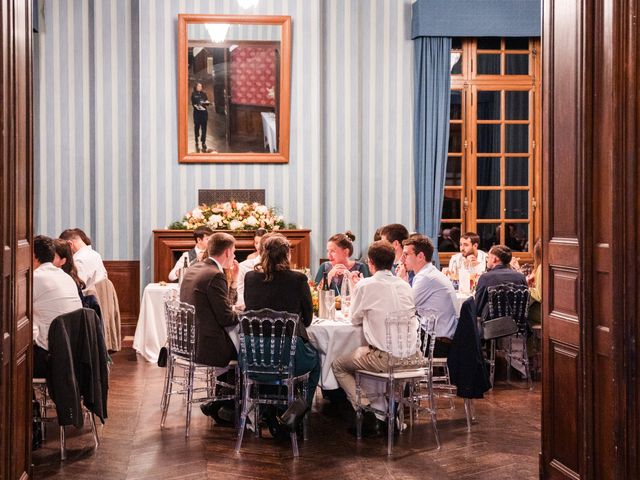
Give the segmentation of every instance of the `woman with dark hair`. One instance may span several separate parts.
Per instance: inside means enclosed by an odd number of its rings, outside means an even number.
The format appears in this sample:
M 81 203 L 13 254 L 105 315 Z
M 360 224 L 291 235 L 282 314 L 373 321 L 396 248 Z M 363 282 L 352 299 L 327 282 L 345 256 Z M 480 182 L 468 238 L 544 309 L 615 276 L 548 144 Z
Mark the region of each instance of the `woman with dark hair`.
M 342 283 L 345 273 L 353 277 L 369 277 L 370 275 L 368 268 L 364 263 L 349 259 L 353 254 L 353 243 L 356 237 L 351 231 L 346 231 L 348 232 L 335 234 L 328 239 L 327 246 L 327 255 L 329 260 L 323 263 L 319 268 L 315 278 L 316 285 L 320 283 L 326 273 L 330 287 L 339 295 L 341 290 Z
M 208 100 L 207 94 L 203 90 L 203 83 L 197 82 L 194 87 L 191 97 L 191 102 L 193 109 L 193 116 L 196 151 L 199 152 L 207 153 L 206 138 L 208 118 L 207 106 L 211 104 Z M 202 149 L 199 148 L 198 143 L 198 136 L 202 144 Z
M 84 308 L 89 308 L 95 311 L 99 318 L 102 319 L 100 307 L 96 297 L 93 295 L 86 295 L 82 293 L 86 285 L 78 275 L 70 245 L 67 240 L 57 239 L 53 239 L 55 253 L 53 263 L 57 267 L 64 271 L 73 279 L 78 289 L 78 294 Z
M 262 246 L 261 260 L 254 271 L 248 272 L 245 277 L 245 290 L 244 297 L 246 310 L 256 310 L 267 308 L 277 311 L 284 311 L 300 315 L 297 330 L 297 342 L 295 356 L 295 376 L 310 372 L 307 399 L 307 407 L 311 405 L 320 376 L 320 365 L 317 353 L 314 347 L 310 344 L 306 329 L 311 323 L 313 316 L 313 311 L 311 294 L 306 275 L 290 269 L 290 243 L 282 234 L 271 234 L 263 239 Z
M 542 286 L 542 242 L 539 238 L 534 245 L 533 252 L 533 259 L 534 259 L 532 271 L 526 278 L 530 288 L 530 296 L 529 319 L 530 323 L 535 324 L 541 324 L 541 318 Z

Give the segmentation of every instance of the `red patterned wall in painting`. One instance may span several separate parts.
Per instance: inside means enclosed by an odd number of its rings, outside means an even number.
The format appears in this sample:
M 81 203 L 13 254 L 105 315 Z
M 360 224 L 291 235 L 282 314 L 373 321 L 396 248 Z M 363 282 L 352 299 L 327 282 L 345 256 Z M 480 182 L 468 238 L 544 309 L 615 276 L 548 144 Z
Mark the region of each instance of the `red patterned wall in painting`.
M 269 90 L 275 86 L 275 52 L 273 47 L 237 47 L 231 51 L 231 87 L 232 97 L 231 102 L 234 104 L 268 106 L 275 106 L 275 100 L 269 96 Z

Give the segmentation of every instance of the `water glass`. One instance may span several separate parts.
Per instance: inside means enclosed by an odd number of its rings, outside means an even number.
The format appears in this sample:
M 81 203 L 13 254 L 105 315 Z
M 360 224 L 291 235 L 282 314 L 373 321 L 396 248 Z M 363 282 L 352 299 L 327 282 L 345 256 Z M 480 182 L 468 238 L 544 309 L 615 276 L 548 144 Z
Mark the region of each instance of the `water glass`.
M 323 297 L 325 309 L 326 317 L 329 319 L 335 319 L 335 293 L 333 290 L 324 291 Z

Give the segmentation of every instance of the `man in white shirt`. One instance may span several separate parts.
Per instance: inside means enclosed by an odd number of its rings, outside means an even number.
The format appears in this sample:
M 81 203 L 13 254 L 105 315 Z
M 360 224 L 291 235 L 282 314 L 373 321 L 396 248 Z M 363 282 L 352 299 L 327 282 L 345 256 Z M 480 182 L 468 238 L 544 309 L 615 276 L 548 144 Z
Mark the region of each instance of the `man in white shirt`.
M 473 232 L 467 232 L 460 237 L 460 252 L 452 256 L 449 263 L 449 270 L 452 272 L 459 272 L 462 268 L 471 269 L 477 274 L 481 274 L 486 271 L 487 263 L 487 254 L 478 248 L 480 240 L 479 236 Z
M 98 282 L 107 278 L 107 272 L 104 266 L 101 255 L 92 249 L 90 240 L 82 230 L 76 228 L 66 230 L 61 233 L 59 238 L 67 241 L 71 248 L 75 265 L 80 279 L 86 284 L 84 291 L 95 290 L 94 286 Z
M 431 263 L 434 247 L 430 239 L 425 236 L 413 236 L 403 242 L 404 248 L 405 265 L 408 270 L 414 271 L 415 275 L 412 285 L 414 301 L 419 314 L 424 315 L 427 310 L 433 310 L 437 313 L 435 331 L 436 339 L 434 353 L 434 357 L 443 358 L 447 357 L 457 325 L 458 319 L 455 306 L 457 301 L 456 294 L 451 282 L 446 276 Z
M 351 306 L 352 323 L 357 325 L 362 324 L 365 338 L 369 345 L 358 349 L 333 361 L 332 368 L 338 382 L 355 409 L 356 394 L 355 371 L 361 369 L 379 372 L 388 371 L 388 352 L 386 328 L 386 315 L 392 312 L 415 312 L 411 287 L 402 279 L 394 276 L 391 271 L 395 256 L 394 248 L 387 241 L 378 241 L 371 244 L 368 253 L 368 267 L 373 276 L 358 281 L 354 290 Z M 366 411 L 363 426 L 364 435 L 377 434 L 381 426 L 375 416 Z M 362 404 L 368 405 L 369 401 L 364 395 L 361 399 Z M 415 320 L 416 342 L 417 346 L 417 320 Z
M 39 378 L 46 377 L 48 350 L 48 336 L 49 328 L 54 319 L 60 315 L 83 308 L 78 292 L 77 286 L 71 277 L 52 263 L 55 253 L 53 240 L 45 236 L 36 236 L 33 242 L 34 267 L 33 278 L 33 323 L 38 329 L 38 333 L 35 339 L 34 354 L 34 377 Z
M 390 224 L 382 227 L 379 232 L 382 240 L 384 240 L 391 244 L 394 249 L 395 257 L 391 271 L 395 276 L 396 270 L 401 263 L 403 252 L 403 241 L 409 238 L 409 233 L 406 227 L 401 224 Z
M 183 253 L 174 266 L 168 276 L 169 281 L 175 281 L 179 280 L 180 274 L 184 268 L 185 263 L 185 259 L 188 267 L 197 261 L 203 260 L 207 255 L 207 243 L 214 231 L 210 228 L 205 226 L 196 228 L 193 233 L 196 244 L 194 248 Z
M 254 270 L 255 266 L 261 262 L 262 246 L 262 240 L 269 237 L 269 235 L 265 229 L 261 228 L 256 230 L 254 237 L 254 243 L 256 250 L 255 254 L 249 255 L 246 260 L 242 261 L 239 265 L 239 271 L 237 287 L 237 300 L 236 305 L 240 307 L 244 307 L 244 280 L 247 273 Z

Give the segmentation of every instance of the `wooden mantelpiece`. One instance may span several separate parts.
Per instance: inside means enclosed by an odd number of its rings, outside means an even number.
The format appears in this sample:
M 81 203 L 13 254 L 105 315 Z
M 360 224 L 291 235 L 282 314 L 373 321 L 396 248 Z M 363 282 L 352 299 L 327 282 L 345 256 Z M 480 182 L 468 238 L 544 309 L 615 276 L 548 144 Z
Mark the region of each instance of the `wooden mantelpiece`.
M 176 255 L 193 248 L 195 244 L 192 230 L 153 230 L 154 258 L 154 282 L 167 281 L 168 275 L 175 263 Z M 291 245 L 291 264 L 299 268 L 310 268 L 310 230 L 280 230 L 277 232 L 286 236 Z M 236 251 L 241 252 L 254 252 L 254 231 L 248 230 L 240 231 L 223 231 L 232 235 L 236 238 Z

